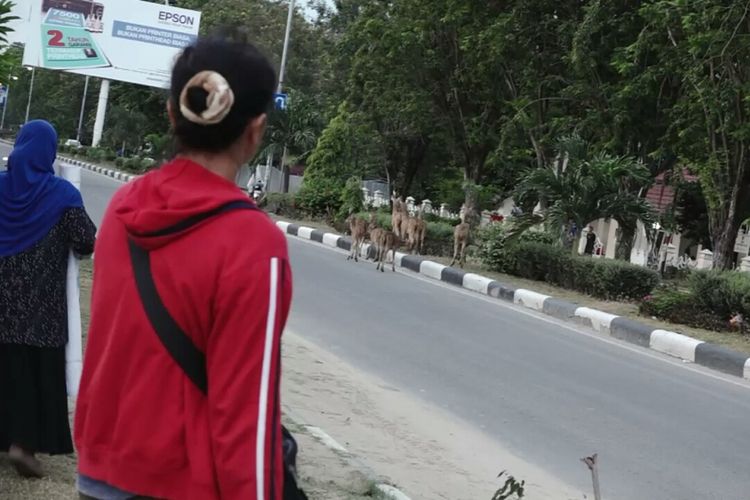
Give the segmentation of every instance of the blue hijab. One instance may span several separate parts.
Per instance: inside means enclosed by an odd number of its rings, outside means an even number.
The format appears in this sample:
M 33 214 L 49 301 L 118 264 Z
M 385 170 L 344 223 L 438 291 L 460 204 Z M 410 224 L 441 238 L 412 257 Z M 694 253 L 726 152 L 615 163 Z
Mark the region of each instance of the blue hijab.
M 56 224 L 67 209 L 83 206 L 82 198 L 78 190 L 69 182 L 55 176 L 53 167 L 57 151 L 57 134 L 52 125 L 45 121 L 37 120 L 28 123 L 21 129 L 9 159 L 7 172 L 0 173 L 0 258 L 18 254 L 28 249 L 43 239 Z

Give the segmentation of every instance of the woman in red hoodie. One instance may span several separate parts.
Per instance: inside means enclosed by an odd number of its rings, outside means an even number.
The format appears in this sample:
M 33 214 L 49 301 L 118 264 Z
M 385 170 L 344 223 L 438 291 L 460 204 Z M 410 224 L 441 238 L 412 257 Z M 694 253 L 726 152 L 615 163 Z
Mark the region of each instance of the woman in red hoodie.
M 168 110 L 179 152 L 174 160 L 122 188 L 114 197 L 103 220 L 96 247 L 91 323 L 75 420 L 75 441 L 79 454 L 78 487 L 82 498 L 114 499 L 138 497 L 172 499 L 281 499 L 283 481 L 279 392 L 281 334 L 291 301 L 291 279 L 285 238 L 234 184 L 241 167 L 255 156 L 262 139 L 277 77 L 267 60 L 251 45 L 218 39 L 205 39 L 185 50 L 174 66 Z

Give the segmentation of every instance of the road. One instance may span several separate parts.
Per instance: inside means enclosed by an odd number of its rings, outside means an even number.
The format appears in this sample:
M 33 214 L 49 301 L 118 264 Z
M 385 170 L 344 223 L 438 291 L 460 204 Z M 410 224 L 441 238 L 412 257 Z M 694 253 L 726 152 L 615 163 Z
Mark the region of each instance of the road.
M 746 465 L 750 448 L 750 384 L 620 343 L 608 340 L 527 311 L 424 280 L 408 274 L 376 273 L 370 263 L 347 263 L 343 254 L 291 238 L 289 243 L 295 279 L 295 296 L 289 328 L 353 365 L 450 412 L 489 434 L 516 454 L 585 492 L 591 489 L 580 457 L 599 452 L 602 488 L 607 499 L 698 499 L 744 500 L 750 497 L 750 477 Z M 84 171 L 82 191 L 89 210 L 97 223 L 117 184 L 108 178 Z

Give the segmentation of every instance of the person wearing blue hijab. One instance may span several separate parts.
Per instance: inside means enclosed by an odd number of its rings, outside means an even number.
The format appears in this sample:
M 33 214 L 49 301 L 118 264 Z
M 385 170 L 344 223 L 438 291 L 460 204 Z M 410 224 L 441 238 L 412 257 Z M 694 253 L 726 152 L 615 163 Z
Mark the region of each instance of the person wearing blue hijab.
M 28 123 L 21 129 L 8 162 L 8 171 L 0 174 L 0 258 L 23 252 L 45 237 L 67 209 L 84 207 L 80 192 L 69 182 L 55 176 L 53 167 L 57 152 L 57 132 L 47 121 L 36 120 Z
M 28 123 L 21 129 L 9 159 L 7 171 L 0 173 L 0 452 L 8 451 L 11 462 L 22 476 L 41 477 L 44 471 L 35 453 L 68 454 L 73 452 L 69 426 L 65 374 L 65 347 L 68 337 L 67 324 L 66 277 L 68 257 L 71 251 L 78 255 L 90 255 L 93 251 L 96 229 L 84 208 L 81 195 L 72 184 L 53 175 L 57 149 L 57 132 L 47 121 L 36 120 Z

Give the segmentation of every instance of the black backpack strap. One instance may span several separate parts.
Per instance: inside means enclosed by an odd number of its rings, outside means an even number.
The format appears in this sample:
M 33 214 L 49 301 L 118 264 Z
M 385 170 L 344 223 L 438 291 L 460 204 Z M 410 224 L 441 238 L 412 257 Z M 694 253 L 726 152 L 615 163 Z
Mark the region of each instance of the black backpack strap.
M 149 321 L 160 340 L 173 359 L 180 367 L 186 375 L 204 395 L 207 394 L 207 375 L 205 355 L 193 342 L 172 317 L 160 297 L 153 278 L 149 252 L 137 245 L 133 240 L 129 239 L 129 250 L 137 288 L 140 298 Z M 287 429 L 282 425 L 284 473 L 284 500 L 308 500 L 306 494 L 298 487 L 296 479 L 296 458 L 298 450 L 297 443 Z M 216 209 L 190 218 L 167 228 L 141 236 L 150 237 L 159 237 L 177 233 L 224 213 L 237 210 L 258 210 L 256 206 L 249 202 L 238 201 L 227 204 Z
M 160 297 L 153 278 L 149 252 L 138 245 L 129 238 L 129 250 L 137 288 L 144 309 L 151 325 L 167 351 L 188 377 L 203 394 L 207 394 L 207 378 L 205 354 L 194 344 L 192 340 L 181 328 L 170 314 Z M 239 201 L 226 204 L 208 212 L 199 214 L 167 228 L 142 236 L 157 237 L 177 233 L 224 213 L 239 210 L 257 210 L 256 206 L 250 202 Z

